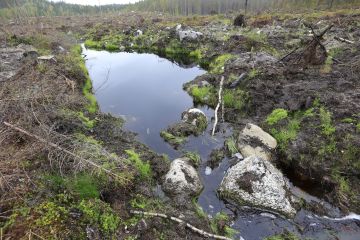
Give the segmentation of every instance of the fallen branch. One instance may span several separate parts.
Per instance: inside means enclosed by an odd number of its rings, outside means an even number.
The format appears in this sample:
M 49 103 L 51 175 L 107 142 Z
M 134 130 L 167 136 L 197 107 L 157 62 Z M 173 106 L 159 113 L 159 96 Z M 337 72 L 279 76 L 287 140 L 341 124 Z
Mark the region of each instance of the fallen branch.
M 169 216 L 165 214 L 148 212 L 134 210 L 130 210 L 130 213 L 138 215 L 150 216 L 155 217 L 159 217 L 167 219 L 169 219 L 180 224 L 185 224 L 186 227 L 202 236 L 209 238 L 224 240 L 232 240 L 232 239 L 227 237 L 213 234 L 209 233 L 194 226 L 188 223 L 181 219 L 175 217 Z
M 354 42 L 340 37 L 335 36 L 334 39 L 340 41 L 340 42 L 344 42 L 350 44 L 354 44 Z
M 222 101 L 222 91 L 224 79 L 224 76 L 221 77 L 219 92 L 218 97 L 218 103 L 216 107 L 214 115 L 215 115 L 215 119 L 213 128 L 212 132 L 212 136 L 214 136 L 216 128 L 218 121 L 218 111 L 221 105 Z
M 5 126 L 24 134 L 30 137 L 34 138 L 40 142 L 44 143 L 71 156 L 75 158 L 92 166 L 116 178 L 121 179 L 125 181 L 129 181 L 123 177 L 120 176 L 101 166 L 90 160 L 86 159 L 83 158 L 58 145 L 38 136 L 34 134 L 30 133 L 23 129 L 15 126 L 14 125 L 7 122 L 3 122 Z

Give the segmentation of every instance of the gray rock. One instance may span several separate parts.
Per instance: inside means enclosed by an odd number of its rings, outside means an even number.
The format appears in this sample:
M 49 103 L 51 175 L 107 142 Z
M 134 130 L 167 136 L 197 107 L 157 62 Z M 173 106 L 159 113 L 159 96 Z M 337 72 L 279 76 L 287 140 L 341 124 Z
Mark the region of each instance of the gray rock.
M 279 170 L 274 167 L 270 162 L 256 156 L 251 156 L 231 167 L 228 170 L 220 185 L 219 192 L 223 198 L 240 205 L 250 205 L 256 207 L 262 208 L 281 213 L 289 217 L 292 217 L 297 213 L 291 202 L 288 182 Z
M 243 160 L 245 158 L 240 154 L 242 153 L 235 153 L 234 156 L 235 157 L 239 160 Z
M 201 128 L 200 130 L 202 131 L 206 129 L 207 123 L 207 119 L 205 113 L 203 112 L 199 109 L 195 108 L 192 108 L 182 113 L 182 121 L 188 123 L 189 123 L 199 128 Z
M 190 40 L 196 40 L 202 36 L 203 36 L 203 33 L 192 30 L 193 29 L 182 30 L 182 25 L 180 24 L 178 25 L 177 25 L 175 29 L 178 36 L 181 42 L 182 41 L 185 39 Z
M 165 176 L 164 182 L 162 186 L 163 190 L 171 196 L 181 200 L 181 201 L 186 200 L 190 200 L 194 196 L 198 195 L 201 191 L 203 187 L 199 176 L 195 168 L 189 163 L 191 161 L 187 158 L 180 158 L 176 159 L 171 163 L 169 172 Z
M 249 75 L 246 73 L 242 73 L 239 77 L 239 78 L 235 80 L 235 81 L 231 83 L 230 88 L 235 88 Z
M 143 31 L 142 30 L 138 30 L 135 32 L 135 36 L 139 36 L 143 35 Z
M 238 148 L 241 153 L 245 158 L 254 155 L 262 158 L 266 160 L 270 160 L 271 156 L 271 151 L 275 149 L 277 145 L 277 141 L 269 134 L 264 131 L 256 125 L 248 123 L 245 127 L 240 133 L 238 139 Z

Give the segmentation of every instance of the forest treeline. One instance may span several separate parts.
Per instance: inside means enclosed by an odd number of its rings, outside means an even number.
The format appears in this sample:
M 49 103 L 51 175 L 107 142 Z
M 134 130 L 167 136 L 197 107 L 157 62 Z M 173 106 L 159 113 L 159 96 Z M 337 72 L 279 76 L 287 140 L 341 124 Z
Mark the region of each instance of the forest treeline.
M 0 0 L 0 17 L 5 18 L 12 18 L 36 16 L 60 16 L 83 15 L 91 15 L 105 13 L 112 13 L 117 12 L 123 9 L 126 5 L 115 4 L 111 5 L 97 6 L 89 6 L 74 4 L 69 4 L 62 2 L 53 2 L 45 0 Z
M 88 6 L 73 4 L 67 4 L 63 2 L 53 2 L 45 0 L 0 0 L 0 17 L 4 19 L 15 18 L 20 18 L 34 16 L 60 16 L 83 15 L 108 14 L 117 13 L 121 11 L 151 11 L 169 13 L 173 15 L 211 14 L 243 11 L 257 11 L 284 9 L 327 9 L 347 6 L 354 7 L 360 5 L 360 0 L 271 0 L 141 0 L 135 4 L 122 5 L 118 4 L 99 6 Z
M 129 9 L 144 11 L 157 11 L 170 13 L 174 15 L 210 14 L 221 13 L 226 13 L 232 11 L 245 11 L 245 9 L 249 11 L 262 11 L 270 9 L 323 9 L 327 9 L 346 6 L 354 7 L 360 5 L 360 0 L 287 0 L 142 0 L 136 4 L 128 6 Z

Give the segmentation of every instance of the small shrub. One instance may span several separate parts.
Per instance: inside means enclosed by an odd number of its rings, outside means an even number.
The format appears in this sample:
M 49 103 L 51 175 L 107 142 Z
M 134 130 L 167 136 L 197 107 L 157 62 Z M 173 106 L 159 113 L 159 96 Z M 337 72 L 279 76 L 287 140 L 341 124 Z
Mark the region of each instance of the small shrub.
M 280 108 L 281 109 L 276 109 L 272 111 L 272 112 L 266 119 L 267 124 L 272 125 L 273 125 L 279 122 L 280 120 L 285 119 L 288 117 L 288 111 Z

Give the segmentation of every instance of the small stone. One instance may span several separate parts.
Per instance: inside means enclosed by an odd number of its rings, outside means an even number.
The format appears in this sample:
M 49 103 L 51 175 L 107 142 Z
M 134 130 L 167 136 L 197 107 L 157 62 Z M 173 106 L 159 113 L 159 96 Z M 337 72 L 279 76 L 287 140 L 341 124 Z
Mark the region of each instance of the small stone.
M 245 159 L 244 158 L 241 153 L 235 153 L 234 155 L 237 159 L 241 160 Z
M 205 175 L 207 175 L 207 176 L 211 174 L 212 173 L 212 169 L 211 168 L 207 166 L 205 169 Z

